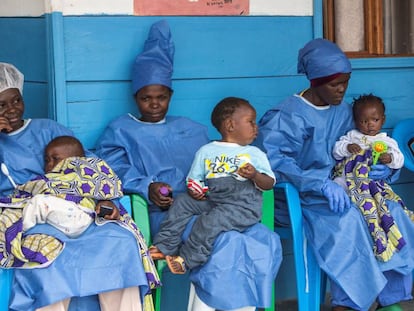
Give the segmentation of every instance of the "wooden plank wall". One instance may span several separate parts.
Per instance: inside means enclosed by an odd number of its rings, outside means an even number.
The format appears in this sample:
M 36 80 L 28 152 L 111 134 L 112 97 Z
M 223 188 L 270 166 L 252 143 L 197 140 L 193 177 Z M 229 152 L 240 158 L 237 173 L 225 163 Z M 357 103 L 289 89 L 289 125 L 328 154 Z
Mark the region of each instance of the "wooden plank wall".
M 257 109 L 259 117 L 269 107 L 296 89 L 296 53 L 301 44 L 311 37 L 311 18 L 285 17 L 176 17 L 168 19 L 176 49 L 173 79 L 174 96 L 170 108 L 170 114 L 185 115 L 210 126 L 212 139 L 217 135 L 210 125 L 210 113 L 214 105 L 222 98 L 228 96 L 238 96 L 248 98 Z M 65 17 L 64 22 L 68 117 L 69 124 L 89 147 L 93 147 L 97 137 L 107 123 L 117 116 L 126 112 L 136 112 L 130 89 L 130 76 L 131 66 L 137 54 L 141 51 L 151 24 L 161 18 L 123 17 L 101 17 Z
M 277 16 L 259 17 L 233 16 L 229 17 L 167 17 L 176 47 L 173 81 L 174 95 L 171 103 L 170 114 L 185 115 L 209 126 L 211 139 L 217 138 L 218 133 L 211 127 L 209 118 L 212 107 L 224 96 L 239 96 L 248 99 L 256 107 L 259 117 L 269 108 L 285 97 L 307 86 L 307 79 L 296 74 L 297 51 L 302 45 L 313 37 L 313 17 Z M 106 125 L 114 118 L 127 112 L 137 113 L 130 89 L 130 72 L 135 56 L 141 51 L 151 25 L 162 17 L 112 16 L 58 16 L 62 24 L 62 29 L 57 31 L 63 38 L 63 51 L 53 51 L 61 54 L 64 68 L 54 68 L 63 72 L 66 101 L 55 103 L 65 113 L 64 117 L 58 115 L 57 120 L 70 127 L 88 148 L 93 148 L 97 139 Z M 44 16 L 37 18 L 0 18 L 0 61 L 12 62 L 26 75 L 25 87 L 26 117 L 46 117 L 54 115 L 48 109 L 49 92 L 48 69 L 52 62 L 51 44 L 47 42 L 50 25 Z M 411 92 L 414 88 L 414 69 L 397 64 L 383 66 L 388 60 L 370 60 L 370 66 L 363 66 L 364 60 L 352 60 L 354 68 L 346 99 L 350 101 L 359 94 L 372 92 L 384 98 L 387 108 L 386 129 L 391 133 L 392 129 L 399 120 L 414 116 Z M 410 193 L 414 179 L 414 175 L 404 170 L 396 188 L 403 193 Z M 414 198 L 408 197 L 409 205 L 414 205 Z
M 213 106 L 224 96 L 238 96 L 246 98 L 256 107 L 259 117 L 269 108 L 285 97 L 307 86 L 308 81 L 296 73 L 297 50 L 312 37 L 312 17 L 275 17 L 168 17 L 176 49 L 173 79 L 174 96 L 171 103 L 170 114 L 185 115 L 209 126 L 211 138 L 217 138 L 217 133 L 210 124 L 210 113 Z M 90 17 L 64 17 L 64 26 L 68 124 L 89 148 L 93 148 L 96 140 L 108 122 L 119 115 L 129 112 L 137 113 L 130 91 L 130 69 L 135 57 L 142 49 L 150 25 L 161 17 L 132 17 L 94 16 Z M 387 121 L 385 127 L 390 133 L 397 122 L 406 117 L 414 117 L 410 90 L 414 89 L 413 68 L 383 66 L 355 66 L 347 95 L 348 102 L 363 93 L 374 93 L 384 98 L 387 108 Z M 396 188 L 404 193 L 410 190 L 414 176 L 404 171 Z M 414 204 L 410 196 L 407 202 Z
M 48 116 L 48 99 L 47 76 L 47 50 L 45 49 L 46 43 L 45 20 L 42 16 L 42 18 L 0 18 L 0 62 L 4 62 L 13 63 L 25 76 L 25 81 L 23 93 L 26 107 L 25 112 L 26 117 L 36 118 Z

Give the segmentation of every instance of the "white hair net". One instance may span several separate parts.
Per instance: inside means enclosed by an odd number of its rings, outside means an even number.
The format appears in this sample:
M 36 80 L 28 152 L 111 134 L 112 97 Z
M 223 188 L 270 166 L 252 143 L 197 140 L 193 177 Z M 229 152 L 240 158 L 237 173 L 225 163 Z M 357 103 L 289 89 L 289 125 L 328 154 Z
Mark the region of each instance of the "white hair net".
M 11 88 L 15 88 L 19 89 L 21 95 L 22 93 L 23 95 L 23 90 L 24 76 L 16 67 L 11 64 L 7 63 L 1 63 L 0 61 L 0 93 L 6 90 Z

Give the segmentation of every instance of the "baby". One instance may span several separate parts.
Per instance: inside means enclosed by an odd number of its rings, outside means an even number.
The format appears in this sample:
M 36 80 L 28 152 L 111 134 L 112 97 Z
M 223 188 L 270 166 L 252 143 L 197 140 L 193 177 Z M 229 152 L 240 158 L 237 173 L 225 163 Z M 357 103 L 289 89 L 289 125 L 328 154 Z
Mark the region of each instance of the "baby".
M 368 149 L 372 148 L 374 142 L 380 141 L 385 143 L 387 147 L 386 152 L 380 154 L 378 160 L 380 163 L 388 165 L 391 169 L 400 169 L 404 163 L 404 158 L 395 140 L 387 135 L 387 133 L 381 131 L 385 121 L 385 106 L 381 98 L 371 94 L 367 95 L 362 95 L 353 101 L 353 115 L 356 127 L 343 136 L 336 143 L 333 150 L 333 155 L 336 160 L 341 160 L 352 155 Z
M 79 140 L 71 136 L 60 136 L 50 141 L 45 150 L 45 174 L 16 188 L 32 195 L 24 207 L 22 214 L 24 232 L 40 223 L 47 223 L 59 229 L 71 238 L 75 238 L 84 232 L 94 220 L 97 214 L 108 219 L 117 219 L 120 215 L 110 200 L 122 196 L 121 183 L 108 165 L 98 158 L 86 158 L 84 150 Z M 105 189 L 110 189 L 105 193 Z
M 220 233 L 232 230 L 242 232 L 260 221 L 262 214 L 262 190 L 271 190 L 275 182 L 275 178 L 266 155 L 256 147 L 248 145 L 257 137 L 256 112 L 249 102 L 241 98 L 229 97 L 219 102 L 214 109 L 211 116 L 212 123 L 221 134 L 221 140 L 209 143 L 201 147 L 197 152 L 191 168 L 187 176 L 188 192 L 176 198 L 168 213 L 167 218 L 161 225 L 161 230 L 155 237 L 150 251 L 153 258 L 162 258 L 165 254 L 168 266 L 173 273 L 181 274 L 205 263 L 211 254 L 215 240 Z M 185 244 L 181 244 L 181 236 L 187 224 L 194 215 L 198 215 L 190 234 Z
M 390 172 L 383 176 L 388 176 L 392 169 L 400 169 L 404 163 L 404 158 L 398 146 L 397 142 L 381 130 L 385 120 L 385 106 L 381 98 L 370 94 L 361 96 L 353 101 L 353 113 L 356 129 L 350 131 L 335 144 L 333 155 L 338 162 L 334 170 L 335 181 L 345 189 L 353 202 L 358 206 L 365 220 L 373 240 L 373 250 L 378 260 L 388 262 L 394 253 L 402 249 L 406 243 L 388 208 L 388 202 L 393 201 L 399 204 L 404 211 L 412 218 L 412 213 L 408 210 L 399 196 L 395 193 L 382 175 L 376 176 L 370 173 L 374 165 Z

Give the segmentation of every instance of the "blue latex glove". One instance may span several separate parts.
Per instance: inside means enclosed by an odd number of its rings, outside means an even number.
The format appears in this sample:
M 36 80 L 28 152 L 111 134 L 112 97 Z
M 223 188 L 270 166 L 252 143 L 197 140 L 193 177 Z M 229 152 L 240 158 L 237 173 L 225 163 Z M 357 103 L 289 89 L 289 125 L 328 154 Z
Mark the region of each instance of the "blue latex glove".
M 351 207 L 351 202 L 349 197 L 345 190 L 341 186 L 334 182 L 329 179 L 323 186 L 321 190 L 323 195 L 328 199 L 330 209 L 334 212 L 342 214 L 343 212 Z
M 383 180 L 389 177 L 393 170 L 386 165 L 382 164 L 376 164 L 378 165 L 373 165 L 372 164 L 371 169 L 368 174 L 369 178 L 375 180 Z

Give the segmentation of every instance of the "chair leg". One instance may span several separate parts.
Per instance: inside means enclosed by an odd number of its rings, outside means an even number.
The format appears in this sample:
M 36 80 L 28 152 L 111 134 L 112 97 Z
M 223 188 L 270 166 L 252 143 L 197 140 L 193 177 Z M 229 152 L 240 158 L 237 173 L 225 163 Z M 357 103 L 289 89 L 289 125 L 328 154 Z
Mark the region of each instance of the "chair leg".
M 161 302 L 162 286 L 161 286 L 157 288 L 155 292 L 155 311 L 161 311 Z M 156 263 L 157 272 L 159 276 L 161 283 L 162 281 L 162 274 L 164 269 L 167 265 L 165 260 L 157 260 Z
M 320 309 L 321 271 L 312 250 L 308 248 L 305 236 L 300 242 L 294 240 L 294 253 L 297 287 L 297 291 L 299 311 L 319 311 Z
M 327 281 L 327 276 L 325 272 L 321 270 L 321 283 L 320 300 L 321 304 L 324 304 L 326 299 Z
M 13 280 L 14 270 L 12 269 L 0 269 L 0 294 L 1 292 L 0 299 L 0 311 L 7 311 L 8 309 L 9 302 L 11 290 L 12 280 Z
M 321 271 L 312 250 L 307 249 L 308 267 L 308 271 L 309 293 L 308 291 L 309 299 L 309 311 L 313 310 L 318 311 L 320 310 L 321 294 Z
M 275 286 L 273 282 L 272 291 L 271 306 L 268 308 L 263 309 L 266 311 L 275 311 Z

